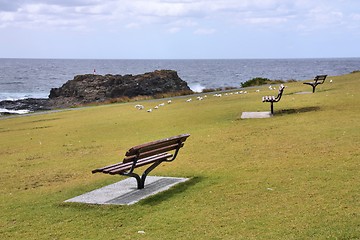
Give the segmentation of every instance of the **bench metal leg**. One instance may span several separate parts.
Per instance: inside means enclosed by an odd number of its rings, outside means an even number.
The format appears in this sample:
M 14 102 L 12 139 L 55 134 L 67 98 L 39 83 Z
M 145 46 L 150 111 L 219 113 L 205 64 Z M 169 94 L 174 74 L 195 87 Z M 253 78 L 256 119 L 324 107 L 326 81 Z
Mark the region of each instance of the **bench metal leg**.
M 145 180 L 148 174 L 159 165 L 162 161 L 157 161 L 144 171 L 141 177 L 141 184 L 142 182 L 141 188 L 138 187 L 138 189 L 141 189 L 144 188 Z
M 136 188 L 140 189 L 144 188 L 144 183 L 138 174 L 134 173 L 123 173 L 119 175 L 122 175 L 130 177 L 134 177 L 135 178 L 137 182 L 137 186 L 139 186 Z
M 273 115 L 274 112 L 273 107 L 273 102 L 271 102 L 271 114 Z
M 144 171 L 141 177 L 137 174 L 132 172 L 128 173 L 120 173 L 120 175 L 128 176 L 130 177 L 134 177 L 136 179 L 137 183 L 137 188 L 139 189 L 143 189 L 145 184 L 145 180 L 148 174 L 162 162 L 163 161 L 158 161 L 154 163 Z

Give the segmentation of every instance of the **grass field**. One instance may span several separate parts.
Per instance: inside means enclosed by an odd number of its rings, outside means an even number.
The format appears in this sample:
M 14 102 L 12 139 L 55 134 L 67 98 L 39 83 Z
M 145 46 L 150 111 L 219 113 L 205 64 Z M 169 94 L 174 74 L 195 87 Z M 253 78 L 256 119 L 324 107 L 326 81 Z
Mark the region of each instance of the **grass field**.
M 209 93 L 203 101 L 194 100 L 186 102 L 187 97 L 173 99 L 172 103 L 150 113 L 145 110 L 166 100 L 158 100 L 121 104 L 115 104 L 67 110 L 58 112 L 0 119 L 1 206 L 0 225 L 0 239 L 360 239 L 360 72 L 330 78 L 312 94 L 294 94 L 303 91 L 312 91 L 310 87 L 299 82 L 287 83 L 282 100 L 275 104 L 275 116 L 267 119 L 239 119 L 243 111 L 269 111 L 269 104 L 260 102 L 262 95 L 277 94 L 266 86 L 246 89 L 249 93 L 216 97 Z M 174 162 L 162 164 L 149 175 L 181 177 L 190 177 L 189 181 L 131 206 L 103 206 L 63 202 L 68 199 L 123 179 L 124 177 L 90 173 L 92 169 L 120 161 L 126 150 L 131 146 L 183 133 L 191 133 L 190 137 Z M 140 111 L 133 108 L 136 103 L 144 105 L 146 109 Z

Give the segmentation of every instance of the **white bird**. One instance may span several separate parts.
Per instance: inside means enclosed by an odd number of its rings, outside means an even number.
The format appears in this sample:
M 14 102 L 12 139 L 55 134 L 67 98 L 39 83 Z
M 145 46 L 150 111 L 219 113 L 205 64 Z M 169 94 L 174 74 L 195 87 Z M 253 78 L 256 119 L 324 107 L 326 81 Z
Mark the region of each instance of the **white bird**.
M 152 109 L 148 109 L 147 112 L 152 112 Z
M 145 107 L 142 105 L 139 104 L 135 105 L 135 109 L 136 108 L 139 110 L 143 109 Z
M 158 105 L 160 106 L 158 107 L 163 106 L 165 105 L 165 103 L 162 103 Z
M 191 102 L 192 101 L 191 97 L 190 99 L 187 99 L 186 102 Z
M 332 81 L 334 80 L 330 79 L 330 83 L 334 82 Z
M 158 109 L 160 107 L 156 106 L 155 105 L 154 109 Z
M 258 90 L 257 88 L 256 92 L 260 92 L 259 88 Z
M 173 102 L 170 100 L 167 101 L 168 105 L 169 104 Z

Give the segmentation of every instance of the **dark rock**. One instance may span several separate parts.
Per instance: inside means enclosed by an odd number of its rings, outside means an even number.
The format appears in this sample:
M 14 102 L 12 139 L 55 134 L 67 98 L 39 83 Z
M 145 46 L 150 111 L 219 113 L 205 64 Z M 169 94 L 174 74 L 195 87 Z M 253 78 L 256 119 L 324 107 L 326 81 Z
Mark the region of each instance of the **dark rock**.
M 24 99 L 11 101 L 11 100 L 0 101 L 0 108 L 3 108 L 9 110 L 26 110 L 33 111 L 50 110 L 52 109 L 52 105 L 49 100 L 50 99 L 46 99 L 40 98 L 42 99 L 34 98 L 27 98 L 29 99 Z
M 179 78 L 176 71 L 170 70 L 158 70 L 156 71 L 138 75 L 104 75 L 106 76 L 89 74 L 75 76 L 73 80 L 67 81 L 62 87 L 51 89 L 49 97 L 52 103 L 57 106 L 69 107 L 70 106 L 96 102 L 102 102 L 114 98 L 120 98 L 124 97 L 131 98 L 139 96 L 154 96 L 159 94 L 183 92 L 187 92 L 190 93 L 191 91 L 186 82 Z

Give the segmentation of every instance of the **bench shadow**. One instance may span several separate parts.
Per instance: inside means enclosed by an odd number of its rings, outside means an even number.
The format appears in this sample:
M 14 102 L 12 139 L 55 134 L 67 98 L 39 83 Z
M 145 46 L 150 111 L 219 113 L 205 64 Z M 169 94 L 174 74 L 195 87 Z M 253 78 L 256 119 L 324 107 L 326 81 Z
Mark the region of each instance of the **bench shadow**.
M 275 110 L 275 115 L 278 114 L 295 114 L 309 112 L 316 111 L 320 110 L 320 107 L 302 107 L 304 108 L 290 109 L 284 109 L 276 111 Z
M 139 204 L 144 205 L 152 205 L 152 206 L 160 204 L 163 201 L 165 201 L 169 199 L 175 195 L 181 193 L 185 191 L 189 188 L 195 185 L 203 180 L 203 177 L 202 177 L 196 176 L 198 177 L 193 177 L 186 181 L 178 184 L 163 192 L 161 192 L 140 201 L 139 200 Z

